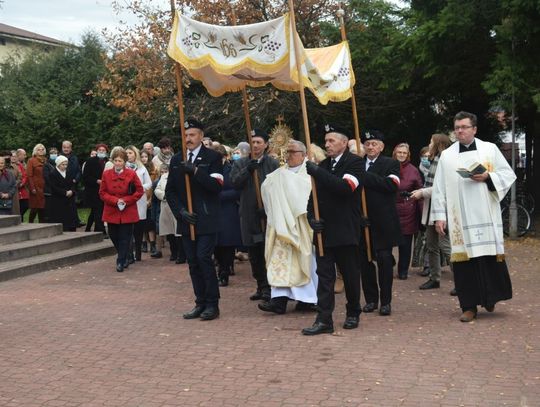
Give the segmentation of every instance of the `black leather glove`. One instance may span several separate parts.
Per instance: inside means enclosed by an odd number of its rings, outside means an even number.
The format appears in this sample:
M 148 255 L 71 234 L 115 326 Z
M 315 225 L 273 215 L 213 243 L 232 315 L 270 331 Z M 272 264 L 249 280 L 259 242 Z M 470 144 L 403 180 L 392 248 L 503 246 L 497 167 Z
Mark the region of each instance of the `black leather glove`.
M 197 214 L 188 212 L 187 209 L 183 208 L 182 208 L 180 212 L 180 213 L 182 220 L 190 224 L 195 225 L 197 221 Z
M 324 220 L 322 219 L 317 220 L 314 218 L 310 218 L 308 221 L 310 225 L 314 232 L 322 232 L 324 229 Z
M 195 171 L 196 168 L 194 164 L 188 161 L 183 161 L 182 160 L 181 165 L 184 170 L 184 172 L 190 175 L 192 175 L 196 172 Z
M 266 213 L 264 208 L 257 208 L 256 213 L 259 219 L 266 219 L 267 217 Z
M 369 218 L 362 216 L 361 215 L 360 224 L 363 227 L 368 227 L 370 226 L 370 222 Z
M 251 159 L 247 166 L 247 170 L 251 173 L 253 173 L 259 166 L 259 164 L 257 160 L 255 159 Z
M 312 176 L 316 175 L 315 174 L 319 169 L 318 165 L 311 161 L 307 161 L 306 164 L 306 169 L 308 174 Z

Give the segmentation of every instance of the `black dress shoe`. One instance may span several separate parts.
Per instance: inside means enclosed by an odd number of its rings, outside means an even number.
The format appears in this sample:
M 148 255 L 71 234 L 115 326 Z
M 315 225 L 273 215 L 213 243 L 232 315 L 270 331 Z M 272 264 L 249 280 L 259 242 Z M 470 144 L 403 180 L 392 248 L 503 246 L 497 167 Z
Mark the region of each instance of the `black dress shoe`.
M 286 310 L 286 307 L 282 307 L 275 303 L 276 302 L 269 301 L 267 302 L 259 303 L 258 306 L 259 309 L 266 312 L 269 312 L 277 314 L 285 314 Z
M 316 312 L 317 310 L 317 305 L 300 301 L 299 300 L 295 306 L 295 311 L 302 312 Z
M 398 279 L 401 280 L 406 280 L 408 279 L 408 275 L 404 274 L 400 274 L 399 276 L 398 274 Z
M 488 312 L 494 312 L 495 306 L 495 304 L 489 304 L 491 305 L 486 305 L 485 308 Z
M 258 290 L 248 298 L 253 301 L 261 300 L 262 298 L 262 292 Z
M 436 281 L 430 279 L 419 287 L 419 289 L 424 290 L 429 289 L 433 289 L 440 288 L 440 282 Z
M 362 309 L 363 312 L 368 313 L 374 312 L 374 311 L 378 308 L 376 303 L 367 303 Z
M 333 325 L 329 324 L 325 324 L 321 322 L 315 322 L 311 327 L 302 329 L 302 334 L 310 336 L 315 335 L 327 333 L 333 333 L 334 331 Z
M 424 267 L 423 270 L 417 273 L 419 275 L 425 277 L 429 276 L 430 272 L 428 267 Z
M 354 329 L 358 327 L 359 323 L 359 317 L 349 316 L 347 317 L 346 318 L 342 328 L 347 329 Z
M 199 318 L 204 311 L 205 309 L 205 307 L 200 305 L 196 305 L 192 310 L 184 314 L 183 313 L 183 318 L 186 319 L 192 319 Z
M 391 305 L 389 304 L 385 304 L 387 305 L 382 305 L 379 311 L 379 314 L 382 316 L 387 316 L 391 315 Z
M 219 311 L 218 307 L 213 306 L 211 307 L 207 307 L 200 315 L 200 319 L 203 320 L 213 320 L 219 317 L 220 312 Z
M 221 277 L 217 280 L 219 280 L 219 286 L 221 287 L 225 287 L 229 285 L 229 281 L 228 277 Z
M 169 261 L 175 261 L 177 260 L 177 256 L 172 254 L 171 254 L 169 258 Z
M 184 258 L 177 258 L 175 262 L 175 264 L 184 264 L 186 263 L 186 259 Z
M 450 291 L 450 295 L 453 296 L 457 296 L 457 292 L 456 288 L 454 288 Z
M 117 264 L 116 267 L 116 271 L 119 272 L 123 272 L 124 268 L 125 267 L 121 264 Z
M 151 253 L 150 257 L 155 258 L 162 258 L 163 256 L 161 251 L 156 251 L 152 253 Z

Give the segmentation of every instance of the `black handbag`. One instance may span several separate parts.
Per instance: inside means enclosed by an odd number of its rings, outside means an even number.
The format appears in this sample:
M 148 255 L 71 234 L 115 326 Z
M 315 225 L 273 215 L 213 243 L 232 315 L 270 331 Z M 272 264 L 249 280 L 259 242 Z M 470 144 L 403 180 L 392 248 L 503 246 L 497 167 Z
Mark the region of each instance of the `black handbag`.
M 130 195 L 133 195 L 136 191 L 136 187 L 134 181 L 131 181 L 130 183 L 129 181 L 127 193 Z
M 12 209 L 13 204 L 13 200 L 11 199 L 0 199 L 0 209 Z

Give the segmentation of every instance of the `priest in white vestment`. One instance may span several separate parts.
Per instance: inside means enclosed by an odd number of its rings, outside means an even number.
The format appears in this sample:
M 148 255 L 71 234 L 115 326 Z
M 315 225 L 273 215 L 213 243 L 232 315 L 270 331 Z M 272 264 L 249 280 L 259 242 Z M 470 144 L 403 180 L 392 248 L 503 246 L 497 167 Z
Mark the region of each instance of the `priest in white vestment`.
M 287 164 L 267 176 L 261 187 L 261 193 L 267 218 L 267 224 L 265 244 L 265 254 L 268 281 L 271 287 L 271 300 L 257 305 L 261 310 L 281 314 L 285 313 L 288 299 L 297 300 L 296 310 L 314 310 L 317 302 L 317 276 L 315 272 L 316 268 L 312 251 L 312 241 L 313 233 L 307 219 L 307 205 L 311 190 L 311 177 L 307 174 L 305 165 L 306 157 L 306 146 L 300 141 L 292 140 L 287 147 Z
M 483 306 L 487 311 L 493 312 L 496 302 L 512 298 L 512 287 L 504 255 L 504 244 L 500 203 L 517 177 L 496 145 L 475 138 L 477 127 L 476 115 L 462 111 L 454 117 L 454 130 L 458 141 L 444 151 L 441 155 L 434 181 L 431 205 L 431 217 L 434 221 L 437 232 L 442 235 L 449 233 L 456 290 L 463 313 L 459 319 L 463 322 L 469 322 L 476 318 L 478 305 Z M 456 171 L 461 168 L 471 168 L 477 163 L 482 164 L 487 171 L 465 178 Z

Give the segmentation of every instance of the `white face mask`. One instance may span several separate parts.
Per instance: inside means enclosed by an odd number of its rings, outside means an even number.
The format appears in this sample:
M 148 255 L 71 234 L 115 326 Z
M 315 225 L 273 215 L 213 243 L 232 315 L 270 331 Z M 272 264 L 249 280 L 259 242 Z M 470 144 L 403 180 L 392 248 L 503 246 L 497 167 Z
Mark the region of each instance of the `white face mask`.
M 107 153 L 103 153 L 99 152 L 101 153 L 97 153 L 97 157 L 101 159 L 107 158 Z

